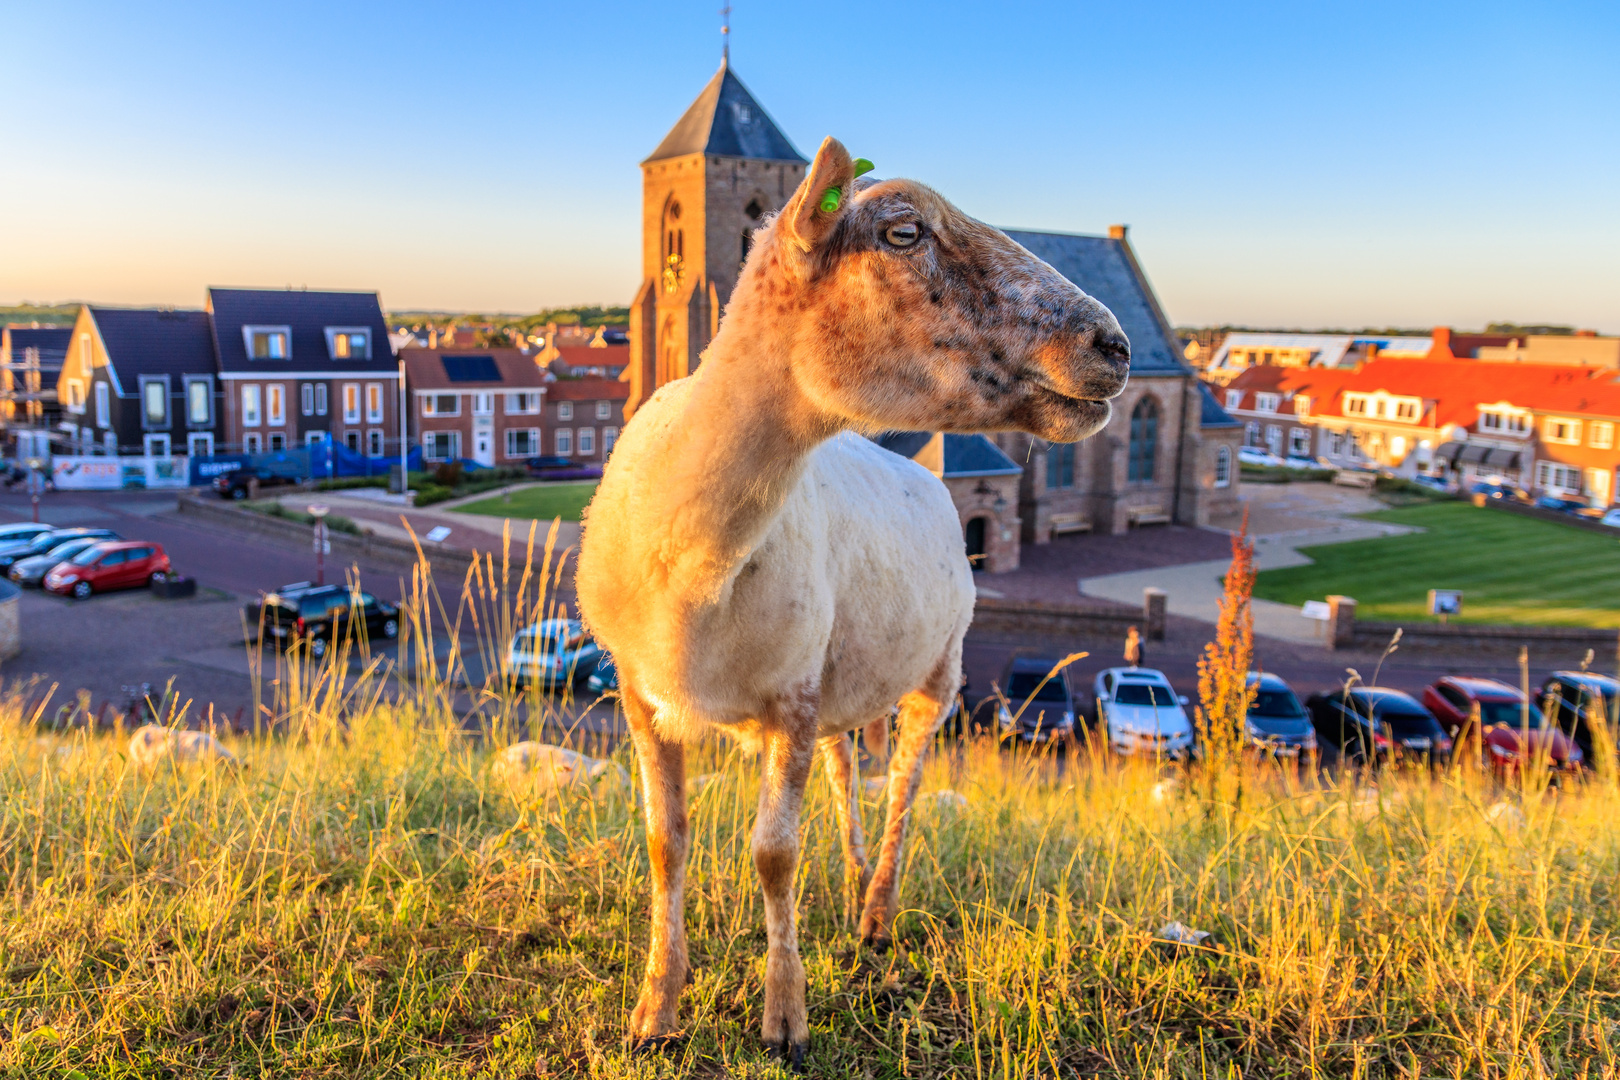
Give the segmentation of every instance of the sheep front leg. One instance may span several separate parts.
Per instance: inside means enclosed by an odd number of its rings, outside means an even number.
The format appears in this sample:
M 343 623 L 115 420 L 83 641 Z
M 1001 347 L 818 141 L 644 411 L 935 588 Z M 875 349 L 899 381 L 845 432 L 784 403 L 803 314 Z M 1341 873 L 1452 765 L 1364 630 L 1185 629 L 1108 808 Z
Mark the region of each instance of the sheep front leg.
M 758 817 L 752 840 L 752 850 L 763 893 L 768 937 L 762 1036 L 769 1053 L 790 1062 L 795 1071 L 802 1069 L 809 1042 L 805 979 L 796 932 L 796 909 L 793 885 L 799 851 L 799 832 L 802 798 L 814 760 L 816 743 L 816 711 L 812 700 L 803 700 L 777 717 L 764 731 L 763 772 Z
M 865 842 L 860 813 L 860 777 L 856 769 L 853 741 L 848 733 L 821 739 L 819 744 L 827 776 L 833 790 L 845 868 L 845 899 L 846 921 L 854 918 L 863 899 L 869 878 L 866 862 Z
M 652 888 L 649 950 L 643 985 L 630 1021 L 631 1038 L 642 1045 L 663 1043 L 677 1031 L 678 998 L 690 974 L 684 920 L 684 880 L 688 847 L 688 830 L 685 785 L 684 746 L 661 738 L 653 726 L 651 707 L 621 680 L 621 693 L 640 767 L 644 791 L 647 837 Z

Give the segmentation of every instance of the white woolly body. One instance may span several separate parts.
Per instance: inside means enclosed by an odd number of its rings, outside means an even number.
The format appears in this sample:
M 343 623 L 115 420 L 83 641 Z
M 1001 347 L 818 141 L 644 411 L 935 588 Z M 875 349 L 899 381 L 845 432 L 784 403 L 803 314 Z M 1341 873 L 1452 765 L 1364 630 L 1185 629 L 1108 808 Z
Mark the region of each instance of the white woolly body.
M 836 734 L 869 723 L 925 682 L 942 663 L 959 664 L 960 643 L 972 615 L 975 592 L 956 510 L 942 482 L 925 469 L 851 432 L 839 434 L 811 449 L 775 516 L 764 520 L 742 547 L 719 559 L 683 559 L 681 506 L 641 466 L 666 446 L 705 370 L 662 387 L 627 424 L 588 511 L 577 579 L 580 609 L 590 629 L 656 711 L 655 723 L 667 739 L 695 740 L 709 724 L 723 725 L 744 739 L 779 705 L 786 687 L 819 691 L 817 711 L 820 735 Z

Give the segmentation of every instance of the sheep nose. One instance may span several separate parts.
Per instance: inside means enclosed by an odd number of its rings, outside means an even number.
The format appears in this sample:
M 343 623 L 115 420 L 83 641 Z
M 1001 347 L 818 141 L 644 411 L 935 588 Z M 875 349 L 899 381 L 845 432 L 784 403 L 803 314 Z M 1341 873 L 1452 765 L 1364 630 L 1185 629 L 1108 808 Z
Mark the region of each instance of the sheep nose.
M 1101 332 L 1093 339 L 1092 348 L 1107 360 L 1121 369 L 1128 370 L 1130 359 L 1130 343 L 1122 332 L 1115 330 Z

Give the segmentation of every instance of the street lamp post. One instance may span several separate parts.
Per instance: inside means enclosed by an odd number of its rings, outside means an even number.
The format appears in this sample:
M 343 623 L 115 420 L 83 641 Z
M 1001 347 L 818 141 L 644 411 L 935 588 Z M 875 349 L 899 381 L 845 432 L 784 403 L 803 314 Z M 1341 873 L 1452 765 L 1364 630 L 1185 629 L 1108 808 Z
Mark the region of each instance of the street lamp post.
M 408 402 L 406 384 L 406 366 L 403 354 L 399 358 L 399 368 L 398 377 L 400 402 L 398 422 L 400 447 L 401 489 L 402 505 L 410 506 L 408 475 L 408 441 L 407 437 L 408 425 Z
M 317 585 L 324 585 L 324 555 L 329 550 L 328 531 L 325 519 L 329 511 L 329 507 L 317 504 L 308 506 L 308 512 L 315 520 L 313 545 L 317 558 Z

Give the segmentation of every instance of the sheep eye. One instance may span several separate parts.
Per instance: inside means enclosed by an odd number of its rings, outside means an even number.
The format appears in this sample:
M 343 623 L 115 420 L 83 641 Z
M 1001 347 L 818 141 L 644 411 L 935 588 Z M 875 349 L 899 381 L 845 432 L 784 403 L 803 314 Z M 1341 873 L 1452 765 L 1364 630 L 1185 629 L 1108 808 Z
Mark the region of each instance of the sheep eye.
M 884 238 L 890 245 L 900 248 L 905 248 L 915 245 L 920 238 L 921 230 L 919 224 L 913 221 L 909 221 L 889 226 L 885 231 Z

